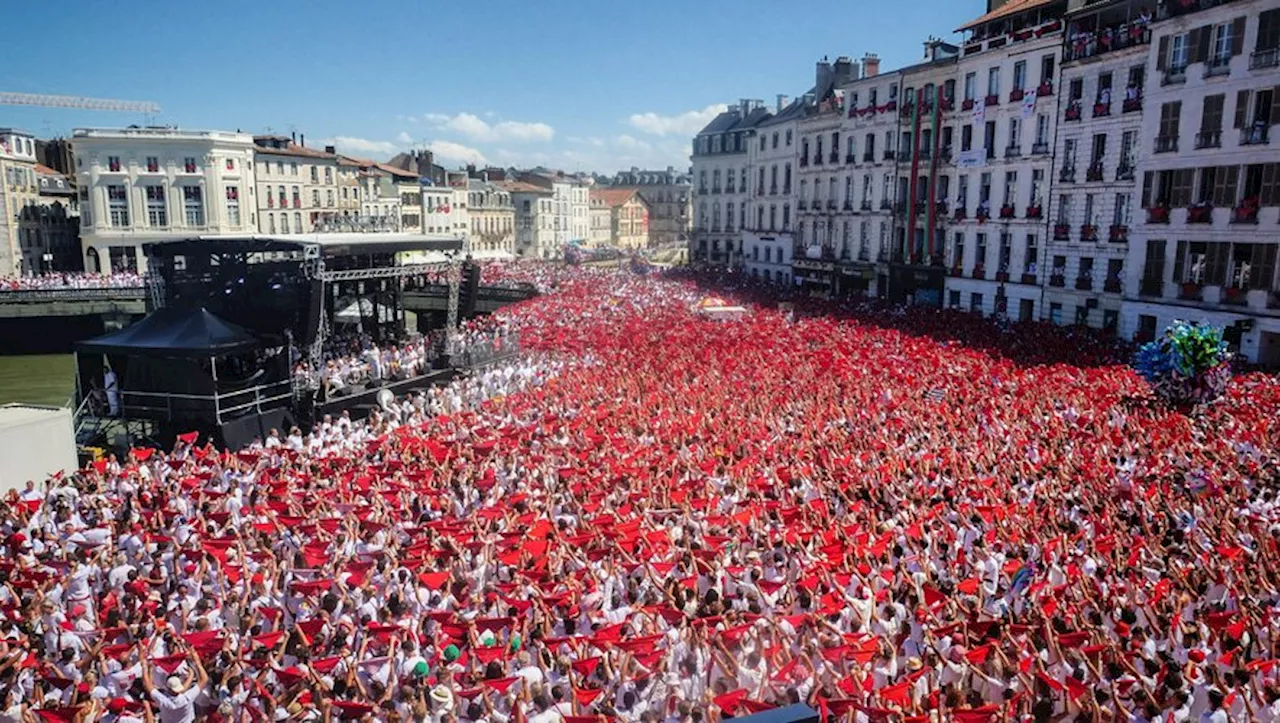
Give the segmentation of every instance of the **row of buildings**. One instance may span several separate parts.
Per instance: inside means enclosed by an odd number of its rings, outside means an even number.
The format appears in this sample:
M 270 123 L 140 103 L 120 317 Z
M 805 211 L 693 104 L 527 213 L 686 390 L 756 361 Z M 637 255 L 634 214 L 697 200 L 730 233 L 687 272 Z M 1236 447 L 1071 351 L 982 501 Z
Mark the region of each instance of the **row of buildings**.
M 818 63 L 813 87 L 794 102 L 780 95 L 774 105 L 745 99 L 712 121 L 693 139 L 694 213 L 690 258 L 705 263 L 738 267 L 755 276 L 833 294 L 862 294 L 1025 319 L 1084 324 L 1144 341 L 1176 319 L 1204 320 L 1226 329 L 1228 341 L 1249 361 L 1280 367 L 1280 284 L 1275 256 L 1280 245 L 1280 151 L 1269 134 L 1280 118 L 1280 4 L 1273 0 L 1002 0 L 989 0 L 986 14 L 965 25 L 958 45 L 930 38 L 920 63 L 884 72 L 876 55 Z
M 116 129 L 77 129 L 69 139 L 46 143 L 18 130 L 0 130 L 0 219 L 0 276 L 80 269 L 101 272 L 144 270 L 143 244 L 177 236 L 257 233 L 276 235 L 400 231 L 465 238 L 471 251 L 537 258 L 558 258 L 568 244 L 643 249 L 654 243 L 687 243 L 692 195 L 687 173 L 626 171 L 596 187 L 596 178 L 542 169 L 444 169 L 427 150 L 401 153 L 384 162 L 344 155 L 335 146 L 308 147 L 305 137 L 218 131 L 192 131 L 166 127 L 131 127 Z

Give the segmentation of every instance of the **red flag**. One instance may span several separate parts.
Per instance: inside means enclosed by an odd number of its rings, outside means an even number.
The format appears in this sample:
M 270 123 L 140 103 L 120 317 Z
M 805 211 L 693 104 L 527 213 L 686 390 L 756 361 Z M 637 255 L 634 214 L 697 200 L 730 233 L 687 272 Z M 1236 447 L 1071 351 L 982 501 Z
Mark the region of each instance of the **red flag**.
M 968 662 L 976 666 L 983 664 L 987 658 L 991 648 L 991 644 L 986 644 L 975 648 L 965 653 L 964 656 Z
M 586 707 L 590 705 L 604 693 L 603 689 L 581 689 L 575 687 L 573 690 L 575 698 L 581 706 Z
M 713 700 L 716 706 L 720 708 L 722 713 L 731 715 L 735 713 L 740 703 L 747 697 L 748 693 L 747 689 L 737 689 L 715 697 Z
M 909 703 L 910 695 L 910 691 L 912 684 L 909 680 L 902 683 L 881 689 L 879 693 L 881 699 L 884 703 L 896 705 L 905 708 Z
M 584 677 L 593 674 L 601 662 L 602 658 L 598 656 L 582 660 L 574 661 L 572 665 L 573 670 Z
M 73 723 L 80 711 L 80 706 L 74 707 L 60 707 L 44 709 L 32 709 L 32 712 L 36 714 L 40 719 L 49 723 Z

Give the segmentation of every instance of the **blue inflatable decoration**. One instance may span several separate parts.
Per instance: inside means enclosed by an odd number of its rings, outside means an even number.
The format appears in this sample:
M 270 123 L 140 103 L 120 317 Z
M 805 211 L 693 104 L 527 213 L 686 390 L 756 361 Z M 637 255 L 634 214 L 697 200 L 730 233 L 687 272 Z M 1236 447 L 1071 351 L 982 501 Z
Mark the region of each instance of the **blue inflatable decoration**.
M 1157 396 L 1172 406 L 1192 406 L 1210 403 L 1224 395 L 1232 377 L 1229 363 L 1230 355 L 1220 329 L 1208 325 L 1175 321 L 1165 332 L 1162 338 L 1143 345 L 1136 354 L 1133 367 L 1152 387 Z

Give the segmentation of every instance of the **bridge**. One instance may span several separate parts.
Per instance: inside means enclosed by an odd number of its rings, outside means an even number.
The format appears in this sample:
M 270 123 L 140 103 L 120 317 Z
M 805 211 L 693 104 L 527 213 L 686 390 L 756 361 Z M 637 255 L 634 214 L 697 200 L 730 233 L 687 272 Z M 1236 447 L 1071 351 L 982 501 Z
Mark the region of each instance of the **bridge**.
M 475 313 L 491 313 L 499 309 L 528 299 L 537 295 L 536 289 L 529 284 L 516 287 L 482 286 L 478 289 Z M 446 312 L 448 303 L 448 286 L 444 284 L 432 284 L 404 291 L 403 300 L 405 309 L 416 313 L 425 312 Z
M 132 287 L 41 289 L 0 292 L 0 319 L 43 318 L 60 317 L 140 315 L 146 312 L 146 291 L 144 287 Z

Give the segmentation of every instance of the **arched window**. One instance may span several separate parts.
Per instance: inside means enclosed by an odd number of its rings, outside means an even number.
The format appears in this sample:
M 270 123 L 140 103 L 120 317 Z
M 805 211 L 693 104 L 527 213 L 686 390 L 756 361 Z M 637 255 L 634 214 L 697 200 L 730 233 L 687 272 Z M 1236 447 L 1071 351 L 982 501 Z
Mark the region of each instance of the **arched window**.
M 101 273 L 101 263 L 97 249 L 93 247 L 89 247 L 86 252 L 86 269 L 91 273 Z

